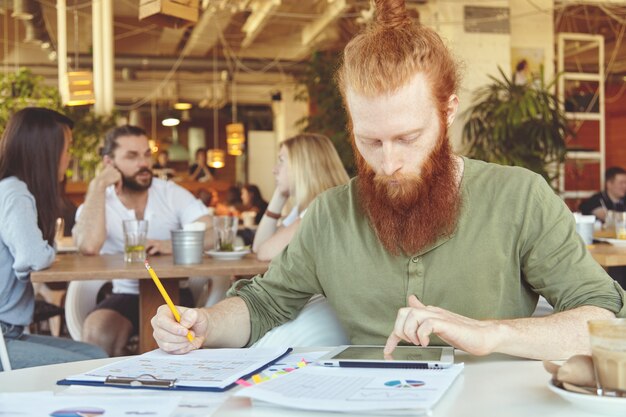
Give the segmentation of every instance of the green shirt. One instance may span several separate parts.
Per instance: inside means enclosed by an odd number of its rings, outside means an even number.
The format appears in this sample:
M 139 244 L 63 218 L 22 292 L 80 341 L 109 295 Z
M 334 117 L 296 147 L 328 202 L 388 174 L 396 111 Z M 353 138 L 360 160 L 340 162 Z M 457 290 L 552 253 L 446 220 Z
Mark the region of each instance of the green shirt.
M 586 304 L 601 307 L 625 317 L 624 292 L 593 259 L 577 234 L 572 214 L 541 177 L 525 169 L 495 165 L 464 158 L 465 168 L 461 184 L 462 206 L 456 230 L 452 235 L 411 256 L 393 256 L 380 243 L 359 202 L 356 180 L 325 192 L 311 205 L 296 234 L 286 249 L 272 261 L 267 272 L 248 281 L 240 281 L 229 291 L 229 295 L 238 295 L 247 303 L 251 316 L 251 344 L 272 328 L 295 317 L 312 294 L 323 294 L 334 309 L 353 344 L 384 344 L 393 327 L 398 310 L 407 305 L 407 297 L 413 293 L 423 304 L 437 306 L 474 319 L 506 319 L 532 316 L 540 293 L 560 312 Z

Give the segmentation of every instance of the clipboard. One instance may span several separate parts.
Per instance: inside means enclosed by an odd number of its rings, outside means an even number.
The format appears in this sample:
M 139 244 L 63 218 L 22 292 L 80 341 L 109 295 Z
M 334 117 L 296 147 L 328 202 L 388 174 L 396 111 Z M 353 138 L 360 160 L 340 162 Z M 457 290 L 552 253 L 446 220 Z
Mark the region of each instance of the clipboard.
M 222 392 L 234 387 L 238 379 L 246 379 L 272 365 L 291 352 L 292 348 L 283 349 L 267 348 L 245 348 L 243 349 L 204 349 L 193 351 L 185 355 L 173 355 L 157 350 L 109 364 L 84 373 L 57 381 L 57 385 L 75 385 L 116 387 L 130 389 L 176 390 Z M 153 372 L 143 372 L 148 370 Z

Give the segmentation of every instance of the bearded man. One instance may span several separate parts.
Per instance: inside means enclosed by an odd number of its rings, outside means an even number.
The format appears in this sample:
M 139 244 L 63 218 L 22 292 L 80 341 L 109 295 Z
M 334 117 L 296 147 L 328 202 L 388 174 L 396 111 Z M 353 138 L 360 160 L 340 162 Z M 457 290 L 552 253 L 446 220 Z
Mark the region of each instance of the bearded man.
M 625 315 L 623 292 L 590 256 L 576 232 L 573 216 L 541 177 L 523 169 L 483 163 L 452 154 L 446 131 L 457 115 L 457 66 L 436 32 L 411 22 L 402 0 L 376 0 L 376 22 L 347 45 L 337 79 L 349 114 L 360 174 L 347 185 L 328 190 L 310 206 L 296 236 L 263 276 L 237 283 L 229 294 L 234 296 L 209 309 L 183 309 L 180 325 L 166 307 L 161 306 L 152 321 L 158 346 L 171 353 L 184 353 L 202 346 L 249 346 L 271 328 L 295 317 L 312 294 L 325 294 L 353 344 L 386 345 L 385 352 L 390 354 L 399 342 L 421 345 L 445 343 L 478 356 L 498 352 L 532 358 L 563 359 L 577 353 L 588 353 L 587 320 Z M 549 317 L 531 318 L 540 293 L 557 311 Z M 197 338 L 189 343 L 185 337 L 188 328 Z
M 151 255 L 159 253 L 168 254 L 172 253 L 170 231 L 180 229 L 182 225 L 198 221 L 210 226 L 210 219 L 207 208 L 188 191 L 170 181 L 153 178 L 152 167 L 152 154 L 145 131 L 138 127 L 126 125 L 113 129 L 106 134 L 103 150 L 103 169 L 91 182 L 83 205 L 78 208 L 73 235 L 81 253 L 86 255 L 105 254 L 122 254 L 124 249 L 123 220 L 148 220 L 147 253 Z M 119 279 L 113 281 L 113 293 L 101 302 L 87 317 L 83 325 L 82 334 L 83 340 L 101 347 L 112 357 L 127 354 L 125 350 L 129 337 L 138 332 L 139 310 L 139 286 L 136 280 Z M 209 247 L 212 234 L 206 233 L 205 247 Z

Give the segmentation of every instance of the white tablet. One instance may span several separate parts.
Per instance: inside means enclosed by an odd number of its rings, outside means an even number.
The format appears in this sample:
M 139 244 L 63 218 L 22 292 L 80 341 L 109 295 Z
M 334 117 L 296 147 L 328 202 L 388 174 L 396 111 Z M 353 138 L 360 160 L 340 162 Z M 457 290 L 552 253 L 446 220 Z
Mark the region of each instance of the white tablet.
M 430 369 L 439 369 L 451 366 L 454 362 L 454 351 L 452 347 L 397 346 L 391 355 L 391 358 L 385 359 L 383 352 L 384 346 L 350 345 L 343 345 L 335 349 L 319 359 L 316 364 L 324 366 L 390 368 L 407 368 Z

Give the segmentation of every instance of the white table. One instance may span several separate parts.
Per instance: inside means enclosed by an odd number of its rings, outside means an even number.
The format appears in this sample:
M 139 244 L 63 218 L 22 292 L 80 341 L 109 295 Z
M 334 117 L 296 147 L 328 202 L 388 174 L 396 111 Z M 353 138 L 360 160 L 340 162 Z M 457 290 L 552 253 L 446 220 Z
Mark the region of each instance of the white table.
M 536 416 L 565 417 L 597 417 L 597 415 L 580 410 L 550 391 L 546 386 L 550 375 L 543 369 L 541 361 L 522 360 L 501 355 L 492 355 L 485 358 L 472 357 L 464 353 L 457 353 L 456 362 L 465 362 L 465 368 L 463 372 L 433 411 L 433 417 L 493 416 L 520 417 Z M 104 359 L 38 367 L 0 373 L 0 392 L 18 392 L 44 390 L 62 391 L 66 388 L 54 384 L 57 380 L 121 359 L 119 358 Z M 272 416 L 287 417 L 315 417 L 325 415 L 339 417 L 348 416 L 348 414 L 329 414 L 313 412 L 299 412 L 295 410 L 270 407 L 252 407 L 248 399 L 230 398 L 212 415 L 218 417 L 268 417 Z M 320 349 L 307 348 L 300 351 L 311 351 Z M 162 395 L 169 395 L 165 390 Z

